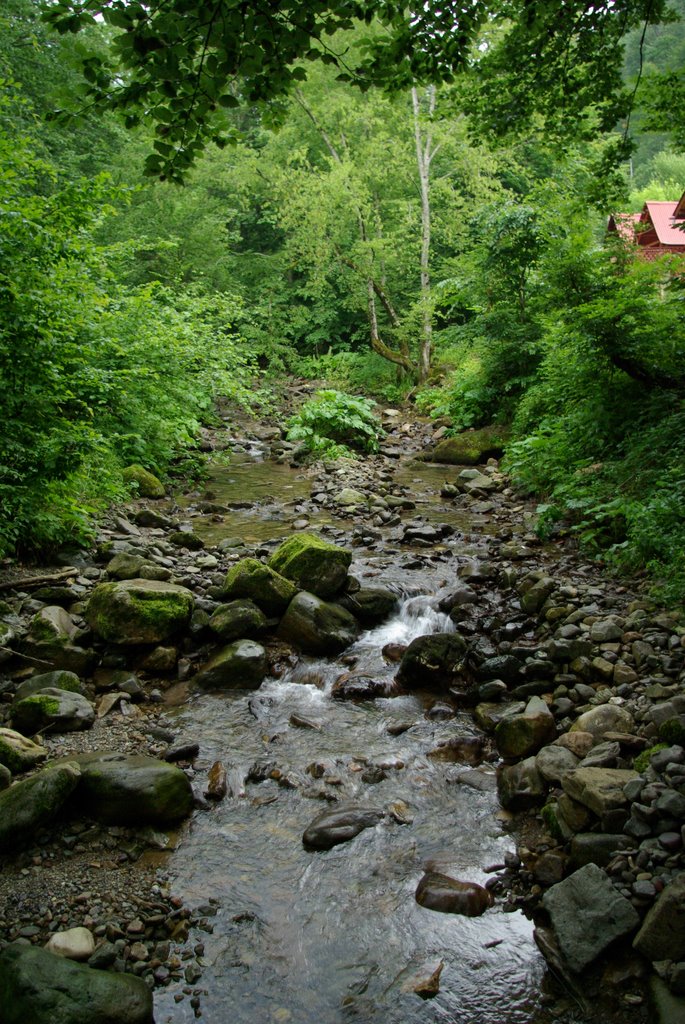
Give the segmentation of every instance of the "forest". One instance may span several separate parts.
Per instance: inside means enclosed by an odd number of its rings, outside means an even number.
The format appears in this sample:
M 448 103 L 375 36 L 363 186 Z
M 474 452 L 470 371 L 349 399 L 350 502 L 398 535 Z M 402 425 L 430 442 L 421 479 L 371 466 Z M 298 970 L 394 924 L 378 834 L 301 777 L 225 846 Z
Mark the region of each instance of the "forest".
M 277 4 L 275 10 L 237 4 L 3 0 L 0 20 L 0 557 L 38 557 L 89 538 L 101 511 L 127 496 L 124 468 L 137 463 L 166 479 L 202 471 L 197 431 L 213 418 L 216 398 L 268 410 L 275 381 L 291 376 L 328 382 L 330 389 L 387 403 L 411 401 L 422 415 L 443 419 L 453 433 L 496 423 L 509 433 L 504 467 L 520 491 L 537 498 L 540 534 L 571 533 L 587 554 L 622 572 L 648 574 L 658 595 L 674 602 L 685 598 L 684 280 L 676 256 L 647 260 L 606 229 L 609 214 L 639 212 L 646 201 L 678 200 L 685 189 L 685 124 L 682 113 L 685 4 L 645 2 L 428 4 L 413 13 L 394 3 Z

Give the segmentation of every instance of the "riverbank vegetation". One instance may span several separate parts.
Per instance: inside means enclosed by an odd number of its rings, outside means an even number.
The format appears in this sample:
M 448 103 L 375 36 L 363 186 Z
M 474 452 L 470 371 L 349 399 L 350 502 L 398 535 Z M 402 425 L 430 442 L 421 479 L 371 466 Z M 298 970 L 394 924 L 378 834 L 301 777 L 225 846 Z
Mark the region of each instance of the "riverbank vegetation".
M 132 2 L 102 4 L 105 17 L 93 20 L 79 2 L 49 4 L 47 25 L 38 0 L 8 0 L 0 14 L 0 554 L 42 552 L 87 539 L 96 512 L 125 494 L 122 470 L 134 462 L 166 477 L 192 447 L 219 394 L 251 406 L 272 391 L 272 379 L 290 374 L 327 381 L 333 390 L 386 402 L 408 400 L 457 431 L 496 422 L 512 426 L 506 465 L 518 486 L 539 497 L 541 532 L 571 531 L 590 552 L 623 569 L 649 572 L 670 600 L 685 596 L 683 274 L 667 256 L 647 263 L 604 235 L 607 213 L 640 209 L 645 200 L 678 199 L 685 187 L 679 91 L 685 38 L 684 3 L 598 5 L 567 30 L 556 17 L 554 2 L 537 5 L 534 19 L 502 4 L 478 4 L 449 53 L 418 24 L 402 36 L 402 17 L 384 4 L 368 4 L 368 25 L 354 21 L 352 5 L 329 5 L 326 24 L 312 13 L 272 51 L 256 14 L 251 41 L 236 24 L 232 71 L 222 47 L 194 45 L 192 19 L 174 23 L 174 4 L 156 25 Z M 328 419 L 367 415 L 338 396 Z M 538 38 L 551 39 L 539 68 L 525 58 Z M 107 69 L 117 52 L 126 70 L 117 76 Z M 298 424 L 316 449 L 314 422 Z M 81 116 L 53 116 L 81 106 Z

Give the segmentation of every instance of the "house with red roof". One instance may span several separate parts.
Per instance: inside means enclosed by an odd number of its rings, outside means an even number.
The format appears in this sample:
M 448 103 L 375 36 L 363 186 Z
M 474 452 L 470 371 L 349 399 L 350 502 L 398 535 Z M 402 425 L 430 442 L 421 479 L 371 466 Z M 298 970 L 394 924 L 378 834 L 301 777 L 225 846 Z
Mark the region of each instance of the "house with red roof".
M 608 232 L 616 234 L 625 241 L 638 246 L 638 255 L 642 258 L 650 260 L 666 254 L 685 255 L 685 191 L 678 201 L 647 201 L 641 212 L 633 214 L 618 214 L 610 216 L 607 228 Z

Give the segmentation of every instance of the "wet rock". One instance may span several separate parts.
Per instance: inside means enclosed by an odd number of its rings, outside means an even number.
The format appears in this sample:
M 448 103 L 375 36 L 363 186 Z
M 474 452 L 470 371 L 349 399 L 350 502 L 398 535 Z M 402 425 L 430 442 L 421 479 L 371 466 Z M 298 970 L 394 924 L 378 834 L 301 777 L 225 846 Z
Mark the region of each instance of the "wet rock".
M 123 825 L 150 824 L 167 825 L 178 821 L 189 815 L 194 805 L 190 780 L 181 769 L 164 761 L 142 755 L 129 755 L 110 752 L 96 752 L 76 755 L 72 760 L 80 767 L 81 775 L 77 790 L 71 800 L 74 805 L 102 822 Z
M 396 608 L 398 603 L 397 596 L 392 591 L 379 587 L 363 587 L 355 593 L 344 595 L 340 600 L 340 604 L 354 615 L 357 620 L 367 627 L 373 626 L 382 622 L 391 615 Z
M 138 579 L 101 584 L 94 589 L 86 610 L 86 617 L 93 630 L 107 641 L 126 645 L 157 644 L 185 630 L 189 624 L 194 602 L 193 594 L 184 587 L 173 584 L 150 580 Z
M 386 816 L 381 809 L 344 805 L 320 815 L 308 826 L 303 835 L 304 848 L 315 850 L 326 850 L 350 840 L 366 829 L 375 826 Z
M 467 648 L 465 640 L 458 634 L 443 633 L 417 637 L 408 646 L 402 658 L 396 679 L 405 689 L 430 689 L 444 691 L 455 685 L 461 676 L 462 664 Z
M 48 753 L 46 749 L 14 730 L 0 727 L 0 764 L 6 766 L 12 773 L 17 774 L 31 769 L 47 758 Z
M 530 757 L 516 764 L 504 766 L 497 771 L 497 790 L 500 803 L 506 810 L 517 811 L 529 809 L 539 804 L 544 800 L 547 790 L 546 783 L 536 768 L 535 757 Z
M 165 490 L 163 485 L 157 477 L 142 466 L 138 464 L 132 464 L 124 469 L 122 473 L 122 477 L 136 495 L 140 497 L 155 499 L 159 499 L 165 497 Z
M 536 581 L 527 589 L 521 594 L 521 606 L 524 611 L 529 614 L 534 614 L 540 611 L 548 598 L 554 590 L 556 586 L 556 581 L 549 577 L 544 577 Z
M 247 598 L 241 598 L 220 606 L 212 615 L 209 621 L 209 628 L 225 643 L 244 638 L 252 638 L 263 632 L 267 624 L 266 616 L 254 602 Z
M 92 932 L 84 927 L 77 927 L 53 933 L 44 948 L 53 954 L 77 961 L 85 961 L 90 959 L 95 950 L 95 941 Z
M 205 545 L 203 540 L 191 530 L 187 530 L 181 529 L 181 530 L 173 532 L 168 535 L 168 541 L 176 547 L 185 549 L 189 551 L 199 551 L 204 549 Z
M 682 873 L 667 885 L 647 914 L 633 943 L 634 947 L 648 959 L 652 961 L 671 959 L 676 961 L 685 959 L 685 873 Z
M 346 674 L 335 681 L 331 690 L 331 698 L 345 700 L 367 700 L 389 696 L 388 683 L 384 680 L 379 680 L 369 676 L 361 675 Z
M 297 592 L 297 588 L 294 583 L 255 558 L 244 558 L 229 570 L 222 588 L 222 598 L 249 598 L 269 616 L 278 616 L 283 613 Z
M 20 848 L 33 839 L 37 829 L 53 821 L 58 815 L 79 781 L 80 771 L 75 763 L 67 763 L 45 769 L 28 779 L 16 782 L 9 788 L 0 793 L 0 852 L 10 852 Z
M 0 954 L 0 1002 L 3 1024 L 86 1024 L 153 1024 L 153 1009 L 152 992 L 143 980 L 132 975 L 94 970 L 88 966 L 76 963 L 42 949 L 16 943 L 8 946 Z
M 350 487 L 346 487 L 333 496 L 333 501 L 341 507 L 368 506 L 368 497 L 362 492 Z
M 478 679 L 482 681 L 501 680 L 509 686 L 517 682 L 523 667 L 523 662 L 513 655 L 505 654 L 487 658 L 478 666 L 477 673 Z
M 480 916 L 493 904 L 493 898 L 487 889 L 473 882 L 464 882 L 435 871 L 427 871 L 419 881 L 415 894 L 415 899 L 420 906 L 443 913 L 449 913 L 472 917 Z
M 32 735 L 38 732 L 68 732 L 91 728 L 95 720 L 95 711 L 91 703 L 80 694 L 62 690 L 52 687 L 48 687 L 33 695 L 16 702 L 12 705 L 10 713 L 13 726 L 22 733 Z
M 291 602 L 278 628 L 278 636 L 298 649 L 310 654 L 331 655 L 338 653 L 355 641 L 360 631 L 360 627 L 356 619 L 345 609 L 337 605 L 324 601 L 312 593 L 301 590 Z
M 591 768 L 578 768 L 565 774 L 561 781 L 564 791 L 575 801 L 587 807 L 600 817 L 615 809 L 624 807 L 627 801 L 623 790 L 626 784 L 637 777 L 637 772 L 625 769 Z
M 226 796 L 228 789 L 227 774 L 226 769 L 221 761 L 215 761 L 210 768 L 208 774 L 207 786 L 205 790 L 205 795 L 208 799 L 221 800 Z
M 500 755 L 505 758 L 523 758 L 535 753 L 542 747 L 556 738 L 556 726 L 554 718 L 545 702 L 540 697 L 532 697 L 528 702 L 522 714 L 509 716 L 501 721 L 495 729 L 495 741 Z
M 269 560 L 268 564 L 271 569 L 295 583 L 299 587 L 320 598 L 329 599 L 342 591 L 347 581 L 347 574 L 352 557 L 351 552 L 322 540 L 313 534 L 302 533 L 285 541 L 274 553 Z
M 605 872 L 594 864 L 587 864 L 562 881 L 550 888 L 543 896 L 543 905 L 547 911 L 562 954 L 572 971 L 579 972 L 589 965 L 614 941 L 631 933 L 639 923 L 639 916 L 630 902 L 616 891 Z
M 440 978 L 444 965 L 444 961 L 441 961 L 437 968 L 430 972 L 427 970 L 412 979 L 402 987 L 402 991 L 414 992 L 424 999 L 432 998 L 438 994 L 440 990 Z
M 261 684 L 267 672 L 267 658 L 265 649 L 255 641 L 244 639 L 228 645 L 216 653 L 193 678 L 196 685 L 204 689 L 257 689 Z

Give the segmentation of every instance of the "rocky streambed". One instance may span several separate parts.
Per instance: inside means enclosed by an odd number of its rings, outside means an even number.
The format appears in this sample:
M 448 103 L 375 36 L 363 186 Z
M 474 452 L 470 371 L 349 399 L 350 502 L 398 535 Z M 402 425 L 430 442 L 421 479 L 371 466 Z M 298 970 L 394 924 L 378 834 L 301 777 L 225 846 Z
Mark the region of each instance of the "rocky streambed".
M 6 564 L 0 608 L 2 721 L 0 762 L 0 1020 L 53 1020 L 58 990 L 73 993 L 73 1019 L 185 1021 L 358 1020 L 530 1024 L 558 1020 L 674 1022 L 682 1019 L 685 984 L 685 713 L 683 619 L 608 578 L 561 544 L 541 546 L 532 531 L 533 510 L 511 490 L 484 446 L 479 466 L 426 464 L 440 433 L 433 426 L 386 409 L 387 438 L 380 454 L 356 463 L 302 466 L 276 423 L 230 424 L 207 440 L 224 452 L 206 489 L 174 499 L 138 499 L 103 525 L 96 550 L 65 555 L 70 565 L 37 570 Z M 103 987 L 95 1018 L 89 985 L 94 968 Z

